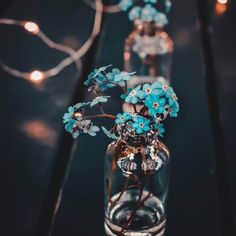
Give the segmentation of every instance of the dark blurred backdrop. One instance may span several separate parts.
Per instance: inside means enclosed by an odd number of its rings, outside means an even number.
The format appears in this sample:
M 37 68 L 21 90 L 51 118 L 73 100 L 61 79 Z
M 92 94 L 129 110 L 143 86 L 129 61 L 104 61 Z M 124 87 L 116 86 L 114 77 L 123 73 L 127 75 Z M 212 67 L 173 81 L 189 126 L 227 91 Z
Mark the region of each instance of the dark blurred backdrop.
M 205 76 L 209 66 L 204 59 L 211 50 L 206 52 L 203 45 L 206 39 L 202 40 L 197 2 L 193 0 L 174 0 L 167 31 L 173 39 L 175 44 L 172 72 L 172 83 L 178 95 L 181 108 L 180 117 L 169 124 L 164 140 L 171 151 L 172 167 L 168 207 L 168 220 L 166 236 L 209 236 L 222 235 L 222 208 L 224 208 L 224 201 L 219 200 L 219 178 L 217 178 L 214 139 L 212 131 L 208 98 L 209 88 L 206 87 Z M 42 86 L 38 86 L 0 71 L 0 104 L 1 109 L 0 152 L 0 236 L 33 236 L 39 226 L 42 208 L 50 191 L 50 175 L 62 149 L 63 139 L 70 146 L 69 136 L 63 130 L 62 117 L 75 93 L 82 93 L 82 88 L 77 86 L 84 72 L 78 73 L 72 64 L 55 77 L 45 81 Z M 52 229 L 52 236 L 76 236 L 80 235 L 103 236 L 103 156 L 109 140 L 100 133 L 98 138 L 82 137 L 73 146 L 73 150 L 61 202 Z M 223 132 L 222 139 L 226 154 L 222 157 L 226 164 L 227 175 L 226 180 L 230 190 L 230 196 L 224 196 L 232 214 L 233 224 L 236 224 L 236 164 L 235 151 L 236 129 L 235 120 L 236 95 L 235 91 L 236 83 L 236 5 L 235 1 L 229 1 L 228 9 L 221 16 L 215 6 L 216 0 L 204 1 L 210 22 L 207 26 L 212 47 L 214 77 L 218 84 L 217 91 L 220 116 Z M 76 0 L 15 0 L 2 2 L 1 17 L 36 21 L 45 33 L 57 42 L 62 42 L 76 49 L 83 43 L 90 34 L 93 22 L 94 10 L 82 1 Z M 9 65 L 24 71 L 29 71 L 36 68 L 47 69 L 58 63 L 65 55 L 48 48 L 38 39 L 25 32 L 20 28 L 0 25 L 1 42 L 0 47 L 0 58 Z M 125 13 L 105 14 L 102 33 L 97 48 L 95 66 L 100 66 L 112 63 L 116 67 L 123 68 L 123 45 L 125 39 L 133 28 Z M 120 110 L 118 100 L 114 99 L 113 107 L 116 111 Z M 89 58 L 83 60 L 83 66 L 88 68 Z

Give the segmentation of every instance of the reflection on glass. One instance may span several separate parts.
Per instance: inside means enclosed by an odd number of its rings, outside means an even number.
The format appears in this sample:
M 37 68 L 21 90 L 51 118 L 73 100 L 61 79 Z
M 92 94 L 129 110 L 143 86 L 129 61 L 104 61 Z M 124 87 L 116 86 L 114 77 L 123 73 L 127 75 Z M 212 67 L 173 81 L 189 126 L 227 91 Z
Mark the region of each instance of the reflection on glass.
M 137 73 L 133 76 L 137 79 L 130 80 L 129 86 L 133 87 L 141 83 L 157 81 L 164 81 L 166 80 L 169 84 L 170 78 L 170 71 L 173 48 L 173 43 L 167 33 L 162 30 L 162 28 L 158 27 L 155 23 L 151 22 L 135 21 L 135 27 L 132 33 L 128 37 L 125 42 L 124 57 L 124 70 L 130 72 L 134 71 Z
M 105 183 L 106 187 L 105 194 L 105 229 L 108 236 L 120 235 L 133 236 L 142 236 L 147 235 L 151 236 L 164 234 L 166 218 L 165 215 L 166 200 L 168 188 L 169 170 L 169 152 L 165 145 L 157 139 L 149 140 L 140 140 L 135 137 L 125 141 L 123 140 L 112 142 L 108 147 L 105 162 Z

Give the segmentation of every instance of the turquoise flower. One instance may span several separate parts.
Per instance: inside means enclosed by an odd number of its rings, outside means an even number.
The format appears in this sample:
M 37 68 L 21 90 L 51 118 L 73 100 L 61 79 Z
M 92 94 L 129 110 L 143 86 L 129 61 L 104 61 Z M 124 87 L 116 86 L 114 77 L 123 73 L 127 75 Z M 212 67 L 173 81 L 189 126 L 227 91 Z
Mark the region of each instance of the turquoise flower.
M 119 84 L 121 86 L 125 86 L 125 81 L 127 81 L 131 79 L 131 74 L 132 76 L 135 72 L 130 73 L 126 72 L 121 72 L 119 69 L 115 68 L 112 71 L 112 72 L 107 73 L 108 84 L 109 86 L 109 82 L 112 82 L 111 86 L 115 87 L 114 83 L 117 84 Z
M 90 102 L 85 102 L 81 103 L 78 103 L 72 107 L 75 109 L 76 110 L 82 109 L 81 108 L 90 104 Z
M 92 120 L 84 120 L 78 123 L 78 127 L 80 128 L 83 133 L 88 134 L 91 136 L 96 136 L 96 132 L 98 132 L 100 130 L 98 126 L 92 125 L 94 124 L 90 121 Z
M 119 4 L 120 8 L 124 11 L 129 10 L 127 9 L 133 5 L 133 1 L 131 0 L 121 0 L 121 2 Z
M 101 72 L 105 72 L 106 69 L 112 66 L 113 65 L 107 65 L 109 66 L 105 66 L 98 68 L 100 69 L 96 69 L 88 75 L 88 79 L 84 82 L 84 85 L 88 86 L 89 85 L 96 80 L 97 83 L 101 83 L 104 82 L 105 78 L 105 76 L 101 74 L 103 73 Z
M 94 73 L 93 77 L 95 78 L 96 77 L 101 73 L 107 71 L 105 70 L 113 65 L 111 64 L 106 66 L 105 66 L 98 68 L 100 69 L 95 69 L 93 73 Z
M 169 112 L 170 117 L 177 117 L 178 115 L 179 109 L 179 105 L 177 101 L 176 101 L 170 105 L 169 106 L 168 110 Z
M 157 131 L 159 136 L 162 137 L 163 137 L 164 131 L 165 133 L 164 125 L 161 123 L 157 123 L 159 124 L 155 124 L 154 127 Z
M 71 119 L 70 119 L 65 126 L 65 130 L 72 135 L 73 138 L 77 138 L 80 134 L 80 133 L 77 126 L 77 122 L 75 120 Z
M 121 73 L 119 69 L 115 68 L 113 68 L 111 72 L 107 73 L 106 76 L 108 80 L 106 85 L 104 86 L 107 86 L 109 88 L 115 87 L 117 83 L 118 84 L 121 86 L 125 86 L 125 82 L 123 81 L 116 82 L 115 79 L 116 76 L 120 75 L 120 73 Z
M 90 121 L 92 120 L 83 120 L 79 122 L 77 122 L 77 126 L 78 130 L 82 133 L 89 134 L 91 136 L 96 136 L 96 132 L 98 132 L 100 130 L 99 127 L 92 125 L 94 124 Z
M 138 103 L 138 94 L 137 94 L 140 89 L 141 89 L 141 85 L 138 86 L 130 91 L 128 95 L 125 99 L 125 102 L 129 103 L 134 104 Z
M 102 103 L 104 103 L 108 101 L 108 98 L 110 98 L 110 96 L 98 96 L 94 99 L 93 100 L 90 104 L 90 107 L 92 107 L 97 104 Z
M 150 97 L 146 99 L 145 104 L 145 105 L 148 109 L 150 115 L 153 116 L 157 114 L 157 113 L 159 114 L 163 114 L 164 110 L 165 110 L 164 107 L 166 102 L 165 98 L 160 98 L 160 97 L 156 95 L 154 95 L 150 96 Z
M 132 118 L 132 117 L 129 113 L 125 112 L 123 114 L 119 113 L 120 114 L 117 114 L 115 122 L 116 124 L 120 124 L 124 123 L 128 120 Z
M 165 2 L 166 12 L 168 13 L 170 11 L 172 4 L 170 0 L 166 0 Z
M 138 18 L 140 18 L 141 14 L 141 7 L 137 6 L 133 7 L 129 13 L 129 19 L 132 21 Z
M 154 15 L 154 20 L 156 24 L 160 27 L 162 27 L 168 24 L 168 20 L 166 15 L 164 13 L 160 12 L 156 12 L 155 17 Z
M 137 134 L 141 134 L 145 131 L 146 132 L 150 130 L 150 125 L 149 127 L 150 121 L 149 119 L 145 119 L 145 118 L 141 116 L 136 116 L 138 117 L 135 117 L 133 125 L 133 127 L 135 130 Z
M 67 132 L 71 132 L 71 130 L 75 127 L 76 123 L 77 122 L 73 119 L 69 119 L 66 125 L 65 124 L 65 129 Z
M 138 95 L 139 99 L 143 100 L 143 99 L 147 98 L 152 95 L 158 95 L 158 89 L 156 88 L 156 84 L 154 83 L 151 85 L 147 83 L 145 85 L 144 83 L 142 90 L 141 90 L 137 92 L 137 97 Z
M 70 121 L 74 114 L 75 110 L 73 106 L 71 106 L 68 108 L 68 112 L 64 114 L 63 119 L 63 123 L 66 123 Z
M 153 21 L 157 11 L 156 10 L 156 9 L 149 4 L 148 4 L 142 9 L 141 14 L 141 20 L 146 21 Z
M 175 93 L 171 87 L 167 90 L 166 96 L 168 99 L 169 106 L 171 106 L 178 101 L 178 99 Z
M 95 136 L 98 131 L 100 130 L 99 127 L 92 125 L 94 124 L 90 121 L 92 120 L 83 120 L 77 121 L 73 119 L 70 119 L 65 125 L 65 130 L 72 135 L 73 138 L 77 138 L 81 133 L 89 134 L 91 136 Z
M 78 110 L 84 107 L 85 106 L 90 104 L 90 102 L 85 102 L 83 103 L 77 103 L 76 105 L 72 106 L 71 105 L 68 109 L 68 112 L 64 114 L 63 119 L 63 123 L 65 123 L 69 122 L 70 118 L 71 120 L 73 116 L 75 118 L 78 120 L 81 120 L 82 118 L 82 114 L 79 112 L 75 112 Z
M 101 127 L 104 133 L 105 134 L 110 138 L 114 139 L 118 139 L 118 137 L 113 133 L 112 133 L 104 127 Z
M 114 81 L 117 82 L 126 81 L 130 80 L 132 75 L 136 73 L 134 72 L 130 73 L 126 72 L 122 72 L 120 73 L 115 75 L 114 77 Z
M 169 88 L 170 87 L 166 84 L 168 83 L 162 82 L 155 82 L 151 85 L 157 90 L 157 95 L 161 96 L 166 94 Z
M 144 0 L 145 3 L 153 3 L 153 4 L 158 2 L 156 1 L 158 0 Z

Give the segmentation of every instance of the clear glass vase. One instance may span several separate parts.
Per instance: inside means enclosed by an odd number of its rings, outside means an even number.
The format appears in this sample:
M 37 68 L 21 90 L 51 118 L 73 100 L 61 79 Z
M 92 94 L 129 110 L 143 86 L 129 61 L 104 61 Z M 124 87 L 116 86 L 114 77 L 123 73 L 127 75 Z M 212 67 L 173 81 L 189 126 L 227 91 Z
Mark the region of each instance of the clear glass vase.
M 144 22 L 136 19 L 134 26 L 134 30 L 128 37 L 125 42 L 124 55 L 124 70 L 128 72 L 136 72 L 133 79 L 128 82 L 129 87 L 134 87 L 139 84 L 143 84 L 147 82 L 151 83 L 155 81 L 164 82 L 170 83 L 170 77 L 172 57 L 173 47 L 173 42 L 167 33 L 162 28 L 158 26 L 153 22 Z
M 115 235 L 119 236 L 123 235 L 128 236 L 146 236 L 163 235 L 165 230 L 166 215 L 165 213 L 169 176 L 169 152 L 166 146 L 156 138 L 143 138 L 137 135 L 136 137 L 131 137 L 127 140 L 120 140 L 112 142 L 108 147 L 105 162 L 105 230 L 107 235 L 111 236 Z

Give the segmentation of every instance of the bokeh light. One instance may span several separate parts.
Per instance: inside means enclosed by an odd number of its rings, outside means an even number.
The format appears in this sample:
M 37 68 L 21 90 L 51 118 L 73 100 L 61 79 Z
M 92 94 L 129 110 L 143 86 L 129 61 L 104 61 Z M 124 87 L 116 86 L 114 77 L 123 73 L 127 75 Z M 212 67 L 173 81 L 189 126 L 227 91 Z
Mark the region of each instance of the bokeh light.
M 36 23 L 32 22 L 26 22 L 24 25 L 25 30 L 26 30 L 31 33 L 36 34 L 39 32 L 39 27 Z
M 224 14 L 227 10 L 228 7 L 227 2 L 228 1 L 222 0 L 218 0 L 215 5 L 215 11 L 216 15 L 220 16 Z M 226 3 L 221 3 L 218 1 L 225 2 L 226 2 Z
M 42 74 L 44 73 L 36 70 L 32 72 L 31 73 L 29 77 L 29 78 L 32 82 L 39 83 L 45 78 L 44 74 Z

